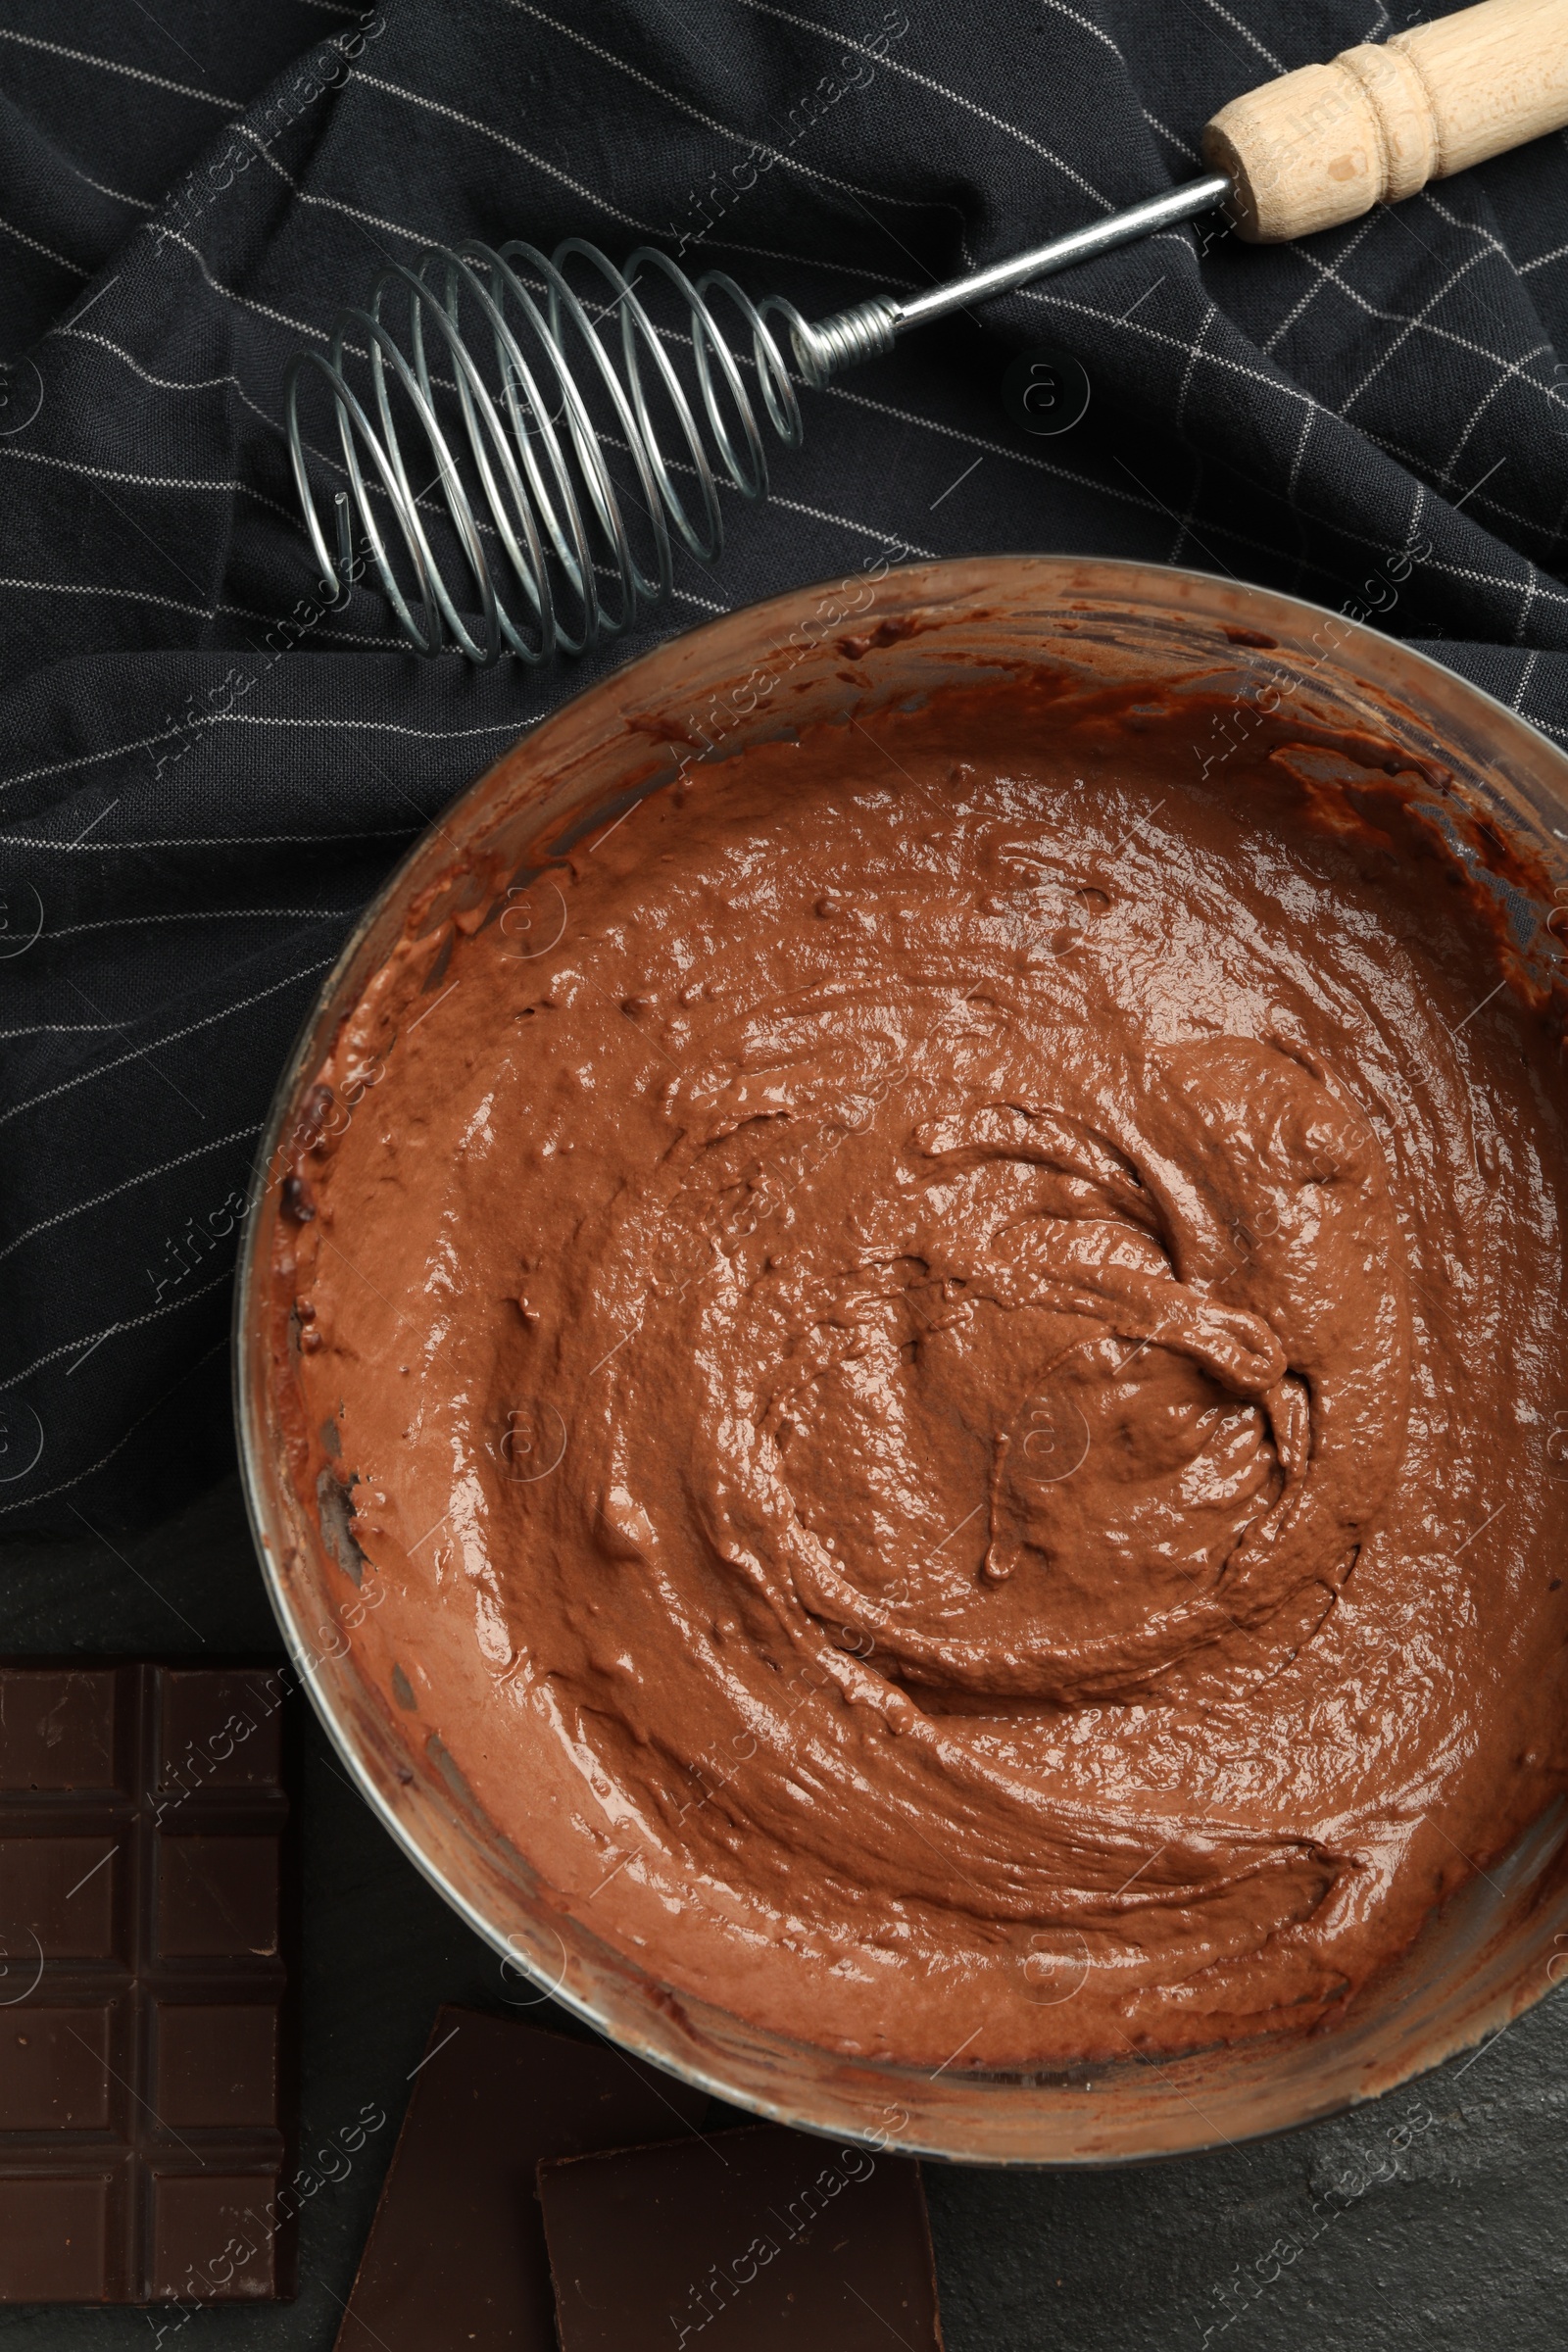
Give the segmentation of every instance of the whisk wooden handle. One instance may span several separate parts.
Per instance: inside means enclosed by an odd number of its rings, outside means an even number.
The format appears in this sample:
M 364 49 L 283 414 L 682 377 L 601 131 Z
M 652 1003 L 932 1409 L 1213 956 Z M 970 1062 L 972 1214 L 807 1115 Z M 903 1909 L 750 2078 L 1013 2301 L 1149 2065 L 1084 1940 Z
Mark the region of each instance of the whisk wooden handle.
M 1484 0 L 1482 4 L 1395 35 L 1386 44 L 1353 46 L 1326 65 L 1300 68 L 1233 101 L 1212 118 L 1203 134 L 1204 161 L 1231 176 L 1238 233 L 1253 242 L 1282 242 L 1353 220 L 1377 204 L 1414 194 L 1429 182 L 1568 124 L 1568 0 Z

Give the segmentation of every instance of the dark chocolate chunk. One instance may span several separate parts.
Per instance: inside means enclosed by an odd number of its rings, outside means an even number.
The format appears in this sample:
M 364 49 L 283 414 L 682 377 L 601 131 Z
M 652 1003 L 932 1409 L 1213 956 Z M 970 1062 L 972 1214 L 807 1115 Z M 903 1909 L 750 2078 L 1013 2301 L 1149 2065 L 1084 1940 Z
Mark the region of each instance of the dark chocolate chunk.
M 283 2184 L 292 2172 L 292 1804 L 283 1767 L 284 1677 L 280 1667 L 92 1662 L 0 1668 L 0 2302 L 188 2302 L 287 2297 L 294 2290 L 295 2227 Z
M 541 2165 L 540 2195 L 555 2284 L 561 2352 L 767 2352 L 776 2345 L 792 2352 L 940 2352 L 941 2338 L 931 2245 L 919 2166 L 908 2159 L 773 2127 Z
M 554 2297 L 534 2183 L 539 2160 L 665 2136 L 685 2125 L 696 2131 L 708 2097 L 606 2045 L 550 2034 L 528 2025 L 459 2008 L 442 2008 L 435 2020 L 340 2333 L 335 2352 L 555 2352 Z
M 317 1212 L 312 1193 L 307 1181 L 296 1174 L 291 1174 L 284 1178 L 281 1197 L 282 1214 L 294 1222 L 304 1224 L 314 1220 Z

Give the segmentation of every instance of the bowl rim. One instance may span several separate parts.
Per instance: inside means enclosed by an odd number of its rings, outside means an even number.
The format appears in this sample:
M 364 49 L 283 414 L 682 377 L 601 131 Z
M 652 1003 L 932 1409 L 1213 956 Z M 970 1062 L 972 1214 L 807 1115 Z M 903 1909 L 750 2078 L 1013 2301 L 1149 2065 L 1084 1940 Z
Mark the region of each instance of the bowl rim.
M 673 649 L 777 611 L 805 607 L 840 583 L 828 580 L 793 586 L 668 634 L 597 671 L 578 691 L 520 723 L 514 742 L 447 802 L 397 860 L 355 920 L 318 988 L 277 1073 L 258 1146 L 236 1265 L 230 1342 L 234 1426 L 247 1517 L 264 1583 L 293 1671 L 364 1801 L 409 1861 L 485 1945 L 538 1987 L 536 2003 L 555 2000 L 614 2045 L 759 2117 L 832 2138 L 878 2142 L 859 2126 L 821 2120 L 712 2070 L 628 2036 L 586 1995 L 548 1979 L 443 1869 L 375 1781 L 356 1740 L 318 1679 L 309 1642 L 282 1576 L 266 1450 L 257 1439 L 266 1426 L 267 1386 L 257 1312 L 270 1268 L 260 1250 L 268 1193 L 266 1178 L 303 1079 L 318 1057 L 341 989 L 372 934 L 429 853 L 430 841 L 481 799 L 495 774 L 532 736 L 598 699 L 624 696 L 639 672 L 666 660 Z M 990 572 L 1032 578 L 1063 607 L 1072 597 L 1113 600 L 1224 621 L 1235 618 L 1236 600 L 1265 626 L 1271 617 L 1296 629 L 1329 621 L 1339 634 L 1323 662 L 1359 653 L 1358 672 L 1410 699 L 1425 675 L 1451 701 L 1561 772 L 1558 812 L 1568 819 L 1568 752 L 1518 711 L 1421 649 L 1306 598 L 1204 569 L 1134 559 L 1018 550 L 890 564 L 877 578 L 900 585 L 914 603 L 952 604 L 943 581 Z M 1393 2071 L 1370 2090 L 1353 2090 L 1238 2134 L 1212 2128 L 1181 2143 L 1140 2150 L 1017 2156 L 928 2142 L 916 2134 L 898 2137 L 897 2152 L 1000 2169 L 1096 2171 L 1165 2162 L 1269 2140 L 1345 2113 L 1414 2081 L 1506 2027 L 1553 1987 L 1549 1976 L 1533 1994 L 1496 1993 L 1460 2033 Z M 1377 673 L 1414 668 L 1414 679 L 1382 680 Z M 1557 831 L 1568 866 L 1567 825 Z

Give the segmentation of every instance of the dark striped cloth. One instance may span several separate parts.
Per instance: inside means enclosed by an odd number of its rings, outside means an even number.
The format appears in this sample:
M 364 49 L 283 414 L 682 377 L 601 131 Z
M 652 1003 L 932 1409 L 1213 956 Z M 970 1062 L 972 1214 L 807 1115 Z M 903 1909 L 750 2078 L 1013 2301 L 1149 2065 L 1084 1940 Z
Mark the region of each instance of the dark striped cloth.
M 0 1528 L 120 1529 L 172 1502 L 228 1460 L 225 1343 L 236 1228 L 274 1072 L 348 922 L 425 819 L 543 709 L 586 683 L 595 661 L 537 674 L 410 659 L 373 586 L 302 636 L 274 627 L 314 586 L 279 427 L 284 367 L 383 266 L 433 239 L 591 236 L 617 256 L 651 236 L 819 315 L 875 291 L 921 286 L 1192 175 L 1202 121 L 1238 90 L 1412 20 L 1365 0 L 999 0 L 984 8 L 922 0 L 386 0 L 372 17 L 330 0 L 0 0 L 1 642 Z M 674 601 L 642 620 L 632 645 L 789 584 L 841 573 L 889 543 L 931 554 L 1029 546 L 1186 563 L 1379 613 L 1568 743 L 1568 151 L 1557 137 L 1303 246 L 1261 253 L 1185 227 L 923 335 L 808 403 L 807 447 L 776 462 L 772 504 L 742 515 L 719 570 L 682 569 Z M 1010 424 L 999 389 L 1008 359 L 1043 337 L 1079 354 L 1094 384 L 1088 416 L 1060 440 L 1032 440 Z

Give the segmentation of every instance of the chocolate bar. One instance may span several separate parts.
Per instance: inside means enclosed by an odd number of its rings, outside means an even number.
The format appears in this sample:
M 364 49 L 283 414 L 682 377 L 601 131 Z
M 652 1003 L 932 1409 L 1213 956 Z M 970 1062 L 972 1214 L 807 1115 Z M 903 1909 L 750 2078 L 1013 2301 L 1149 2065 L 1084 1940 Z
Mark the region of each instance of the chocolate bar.
M 336 2346 L 336 2352 L 555 2352 L 554 2298 L 534 2181 L 539 2160 L 665 2136 L 683 2125 L 695 2130 L 707 2110 L 707 2096 L 605 2044 L 544 2032 L 530 2025 L 461 2008 L 443 2008 L 436 2017 Z
M 295 2230 L 280 2187 L 291 2167 L 294 1998 L 292 1824 L 281 1667 L 71 1661 L 0 1668 L 0 2301 L 127 2303 L 284 2298 L 294 2291 Z
M 919 2167 L 908 2159 L 773 2127 L 762 2127 L 540 2166 L 539 2190 L 556 2292 L 561 2352 L 885 2352 L 901 2342 L 907 2352 L 940 2352 L 941 2337 L 931 2243 Z

